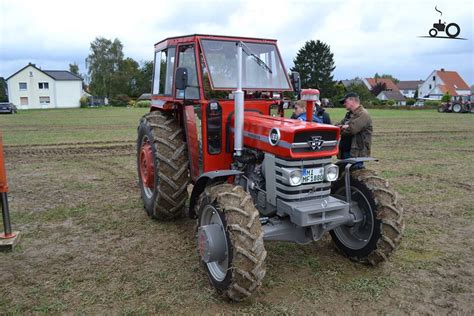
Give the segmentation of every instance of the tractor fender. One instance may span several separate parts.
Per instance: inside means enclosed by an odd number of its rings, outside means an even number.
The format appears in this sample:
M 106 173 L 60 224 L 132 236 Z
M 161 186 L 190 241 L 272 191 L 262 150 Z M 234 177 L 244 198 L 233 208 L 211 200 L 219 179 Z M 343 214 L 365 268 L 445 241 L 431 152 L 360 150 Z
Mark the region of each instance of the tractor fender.
M 197 218 L 197 213 L 196 215 L 195 209 L 196 203 L 200 195 L 208 185 L 220 181 L 226 181 L 230 177 L 243 174 L 243 171 L 233 170 L 215 170 L 217 171 L 212 171 L 204 173 L 198 178 L 194 186 L 192 191 L 189 205 L 188 214 L 190 218 Z

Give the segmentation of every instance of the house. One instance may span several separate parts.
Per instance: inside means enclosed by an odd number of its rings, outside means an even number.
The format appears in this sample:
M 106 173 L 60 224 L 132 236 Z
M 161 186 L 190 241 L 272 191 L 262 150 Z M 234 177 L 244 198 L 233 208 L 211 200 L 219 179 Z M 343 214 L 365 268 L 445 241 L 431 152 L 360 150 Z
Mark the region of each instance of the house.
M 30 63 L 6 79 L 8 87 L 8 93 L 9 101 L 17 106 L 18 109 L 38 109 L 61 108 L 76 108 L 80 106 L 79 101 L 82 95 L 82 79 L 68 71 L 58 70 L 43 70 Z
M 391 79 L 385 78 L 365 78 L 361 80 L 369 90 L 372 90 L 376 85 L 380 83 L 385 84 L 385 90 L 388 91 L 399 91 L 398 87 L 397 86 Z
M 386 100 L 384 101 L 390 100 L 394 100 L 396 103 L 396 105 L 406 105 L 406 100 L 405 98 L 400 91 L 388 91 L 386 90 L 381 92 L 377 95 L 377 99 L 382 100 Z
M 343 85 L 345 89 L 347 89 L 351 86 L 354 85 L 363 85 L 362 79 L 358 78 L 353 78 L 355 79 L 345 80 L 340 80 L 338 83 Z
M 414 98 L 416 92 L 419 88 L 419 86 L 424 82 L 421 80 L 416 81 L 411 80 L 413 81 L 400 81 L 396 84 L 402 94 L 407 98 Z
M 428 77 L 420 86 L 419 91 L 419 98 L 427 98 L 436 100 L 440 100 L 444 94 L 448 93 L 452 96 L 471 95 L 471 89 L 459 74 L 455 71 L 447 71 L 442 68 L 439 70 L 434 70 Z

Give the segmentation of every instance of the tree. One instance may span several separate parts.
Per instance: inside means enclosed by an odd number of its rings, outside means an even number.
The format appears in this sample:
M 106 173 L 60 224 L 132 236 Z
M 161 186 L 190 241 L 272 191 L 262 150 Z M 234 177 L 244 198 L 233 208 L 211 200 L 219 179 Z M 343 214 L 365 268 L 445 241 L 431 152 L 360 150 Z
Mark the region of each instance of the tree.
M 89 56 L 86 59 L 86 63 L 88 70 L 88 74 L 90 78 L 90 89 L 93 94 L 110 97 L 120 94 L 120 82 L 117 78 L 124 55 L 122 54 L 123 46 L 120 40 L 116 39 L 112 42 L 111 40 L 101 37 L 97 37 L 91 44 Z
M 325 97 L 333 95 L 334 91 L 334 84 L 332 72 L 333 72 L 335 68 L 333 55 L 330 50 L 330 46 L 318 40 L 317 41 L 311 40 L 306 42 L 304 46 L 299 51 L 293 61 L 295 66 L 290 70 L 299 72 L 301 80 L 302 88 L 318 88 L 321 92 L 321 96 L 325 96 Z
M 2 77 L 0 77 L 0 102 L 6 102 L 8 101 L 7 88 L 7 84 L 4 78 Z
M 361 103 L 373 102 L 373 101 L 377 100 L 371 93 L 368 89 L 364 84 L 352 84 L 347 87 L 348 88 L 346 90 L 342 84 L 338 84 L 334 87 L 337 92 L 331 100 L 336 106 L 339 105 L 338 101 L 343 98 L 346 93 L 349 92 L 354 92 L 358 94 L 360 99 Z
M 441 101 L 442 102 L 450 102 L 451 100 L 451 96 L 449 92 L 447 92 L 442 96 Z
M 69 71 L 74 74 L 78 76 L 80 76 L 79 71 L 79 66 L 75 63 L 71 64 L 69 64 Z
M 374 96 L 378 96 L 379 93 L 386 90 L 386 84 L 383 82 L 377 82 L 372 88 L 370 91 Z
M 152 88 L 153 68 L 153 62 L 151 61 L 142 61 L 141 63 L 141 67 L 140 67 L 136 84 L 136 90 L 137 88 L 138 95 L 140 95 L 144 93 L 151 93 Z M 162 64 L 162 69 L 164 68 Z
M 401 81 L 399 80 L 393 76 L 389 74 L 385 74 L 379 75 L 377 72 L 374 76 L 375 79 L 380 79 L 380 78 L 384 79 L 388 79 L 392 80 L 395 84 L 397 84 Z

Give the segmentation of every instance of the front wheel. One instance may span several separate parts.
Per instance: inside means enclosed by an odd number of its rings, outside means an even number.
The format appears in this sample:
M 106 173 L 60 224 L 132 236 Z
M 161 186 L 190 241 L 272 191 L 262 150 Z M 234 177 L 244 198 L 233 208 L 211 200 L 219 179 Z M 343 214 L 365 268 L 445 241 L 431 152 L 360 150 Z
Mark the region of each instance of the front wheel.
M 199 255 L 211 283 L 218 292 L 227 298 L 236 301 L 241 301 L 252 295 L 260 286 L 265 275 L 265 264 L 266 252 L 263 241 L 263 235 L 258 212 L 253 204 L 251 196 L 244 191 L 242 187 L 229 184 L 219 184 L 207 188 L 200 196 L 198 208 L 198 228 L 197 239 Z
M 404 227 L 403 216 L 403 212 L 397 198 L 397 194 L 393 191 L 387 181 L 377 176 L 375 172 L 366 169 L 362 169 L 351 172 L 351 197 L 353 204 L 351 208 L 355 218 L 355 223 L 352 225 L 343 225 L 336 228 L 330 232 L 332 238 L 339 249 L 346 255 L 353 260 L 364 263 L 374 265 L 387 260 L 390 255 L 396 250 L 401 240 L 402 234 Z M 345 187 L 344 176 L 339 181 L 335 182 L 331 190 L 332 194 L 340 199 L 345 199 Z
M 433 28 L 429 30 L 429 33 L 430 37 L 436 37 L 436 36 L 438 32 L 436 29 Z

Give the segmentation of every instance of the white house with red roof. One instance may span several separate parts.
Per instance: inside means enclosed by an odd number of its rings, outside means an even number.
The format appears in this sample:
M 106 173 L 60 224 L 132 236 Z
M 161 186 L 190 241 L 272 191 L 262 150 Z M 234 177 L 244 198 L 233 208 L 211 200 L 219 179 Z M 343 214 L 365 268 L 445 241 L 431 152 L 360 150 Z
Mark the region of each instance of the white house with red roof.
M 30 63 L 6 79 L 8 87 L 8 93 L 9 101 L 17 106 L 18 109 L 37 109 L 60 108 L 76 108 L 80 106 L 79 100 L 83 93 L 82 86 L 82 78 L 64 70 L 43 70 Z
M 470 88 L 460 75 L 455 71 L 447 71 L 442 68 L 439 70 L 434 70 L 428 77 L 420 86 L 419 91 L 419 98 L 424 98 L 436 100 L 440 100 L 444 94 L 448 93 L 452 96 L 456 96 L 469 95 L 471 94 Z

